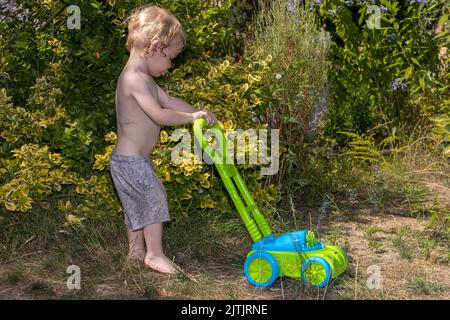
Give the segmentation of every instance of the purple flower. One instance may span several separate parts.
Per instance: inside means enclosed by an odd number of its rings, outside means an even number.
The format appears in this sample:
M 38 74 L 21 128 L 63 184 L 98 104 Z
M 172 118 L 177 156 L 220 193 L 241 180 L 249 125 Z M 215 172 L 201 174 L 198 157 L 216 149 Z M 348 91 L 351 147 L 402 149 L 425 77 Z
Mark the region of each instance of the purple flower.
M 392 87 L 394 91 L 398 91 L 399 86 L 402 91 L 407 91 L 409 87 L 405 84 L 401 84 L 400 85 L 399 80 L 401 80 L 401 78 L 395 78 L 392 83 Z
M 297 5 L 295 0 L 289 0 L 287 6 L 289 12 L 294 13 L 296 11 L 297 7 Z
M 396 34 L 392 33 L 394 34 L 391 34 L 387 40 L 388 43 L 392 43 L 397 37 Z
M 421 3 L 426 4 L 426 0 L 410 0 L 409 3 L 410 5 L 414 5 L 416 3 L 420 4 Z
M 320 0 L 314 0 L 314 2 L 311 1 L 311 6 L 310 6 L 308 11 L 310 12 L 317 6 L 321 5 L 322 3 L 322 1 Z
M 0 1 L 0 7 L 3 12 L 12 12 L 16 10 L 17 8 L 17 4 L 15 1 L 1 0 Z
M 388 10 L 385 6 L 381 5 L 380 4 L 380 9 L 382 13 L 384 13 L 388 11 Z
M 392 83 L 392 87 L 394 91 L 397 91 L 399 84 L 398 82 L 399 78 L 395 78 Z
M 336 16 L 337 12 L 338 9 L 342 7 L 341 6 L 337 6 L 336 9 L 328 10 L 328 13 L 332 15 L 333 17 Z

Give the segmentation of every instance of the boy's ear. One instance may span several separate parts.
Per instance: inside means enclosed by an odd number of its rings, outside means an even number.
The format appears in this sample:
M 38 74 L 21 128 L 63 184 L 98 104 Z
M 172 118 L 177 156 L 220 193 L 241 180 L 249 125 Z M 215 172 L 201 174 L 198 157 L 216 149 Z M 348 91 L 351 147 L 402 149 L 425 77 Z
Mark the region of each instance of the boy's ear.
M 154 41 L 151 47 L 151 49 L 150 53 L 152 56 L 157 53 L 161 50 L 163 49 L 163 47 L 162 43 L 158 40 Z
M 162 45 L 159 40 L 157 40 L 155 41 L 145 48 L 143 49 L 142 56 L 150 55 L 151 56 L 155 55 L 162 47 Z

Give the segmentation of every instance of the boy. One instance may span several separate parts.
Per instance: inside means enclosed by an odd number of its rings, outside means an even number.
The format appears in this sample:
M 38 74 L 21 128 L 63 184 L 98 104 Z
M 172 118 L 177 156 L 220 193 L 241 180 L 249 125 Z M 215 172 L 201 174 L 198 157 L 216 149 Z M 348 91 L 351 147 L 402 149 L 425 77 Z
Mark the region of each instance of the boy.
M 116 93 L 117 141 L 109 162 L 112 180 L 124 210 L 129 243 L 129 258 L 143 261 L 146 266 L 161 273 L 176 274 L 176 268 L 163 253 L 162 242 L 162 223 L 169 220 L 168 205 L 166 191 L 155 173 L 150 155 L 159 138 L 160 126 L 173 126 L 191 123 L 202 116 L 210 126 L 218 121 L 212 112 L 205 110 L 199 110 L 188 104 L 167 94 L 155 82 L 153 78 L 165 74 L 171 66 L 171 61 L 185 48 L 186 38 L 179 21 L 167 10 L 156 6 L 143 6 L 135 10 L 128 19 L 128 35 L 126 46 L 131 55 L 118 80 Z

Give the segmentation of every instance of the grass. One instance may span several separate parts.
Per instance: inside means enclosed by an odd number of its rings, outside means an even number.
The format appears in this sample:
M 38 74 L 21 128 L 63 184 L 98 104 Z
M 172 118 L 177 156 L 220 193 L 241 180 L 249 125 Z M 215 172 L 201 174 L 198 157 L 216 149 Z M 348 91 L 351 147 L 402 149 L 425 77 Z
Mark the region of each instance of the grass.
M 365 237 L 368 241 L 370 249 L 371 248 L 377 251 L 382 247 L 382 242 L 374 237 L 378 232 L 382 231 L 382 229 L 376 226 L 371 226 L 365 230 L 364 235 L 365 233 Z
M 143 296 L 148 299 L 151 300 L 159 299 L 160 295 L 157 288 L 151 283 L 147 283 L 144 288 L 144 292 Z
M 45 282 L 41 281 L 37 281 L 32 283 L 27 287 L 26 292 L 33 296 L 35 296 L 54 297 L 56 295 L 54 290 L 52 286 L 49 284 Z
M 446 238 L 440 239 L 435 236 L 432 232 L 413 230 L 411 228 L 403 226 L 397 229 L 391 238 L 391 242 L 398 251 L 401 258 L 409 260 L 413 259 L 414 257 L 432 261 L 444 264 L 448 260 L 445 255 L 445 252 L 448 252 L 448 243 Z
M 52 297 L 56 295 L 63 299 L 87 299 L 96 297 L 102 289 L 104 279 L 113 278 L 115 283 L 122 282 L 128 288 L 124 296 L 148 299 L 158 299 L 160 295 L 158 287 L 160 283 L 146 275 L 148 270 L 139 264 L 131 264 L 126 260 L 127 242 L 125 229 L 122 217 L 113 217 L 108 220 L 96 218 L 86 220 L 82 227 L 74 227 L 66 224 L 66 220 L 55 211 L 37 209 L 22 217 L 21 221 L 16 223 L 14 218 L 2 220 L 5 222 L 15 222 L 2 224 L 1 241 L 5 246 L 0 262 L 0 285 L 15 286 L 31 297 L 47 296 Z M 166 224 L 164 237 L 167 256 L 176 256 L 180 259 L 199 261 L 207 259 L 222 259 L 228 249 L 224 242 L 238 235 L 241 239 L 245 231 L 241 221 L 217 213 L 212 210 L 190 214 L 182 223 Z M 211 276 L 192 280 L 192 278 L 181 275 L 167 284 L 167 290 L 179 291 L 180 297 L 184 294 L 191 295 L 205 293 L 211 284 Z M 65 282 L 70 275 L 66 273 L 67 267 L 73 264 L 78 265 L 81 271 L 82 283 L 81 290 L 67 290 Z M 226 283 L 220 286 L 232 297 L 236 297 L 236 289 L 232 283 Z M 240 264 L 245 257 L 236 253 L 235 262 Z M 58 278 L 56 288 L 49 279 Z M 23 257 L 27 258 L 28 264 L 21 264 Z
M 424 235 L 425 236 L 420 236 L 419 240 L 418 238 L 418 243 L 419 247 L 422 251 L 425 259 L 429 259 L 430 257 L 431 252 L 438 247 L 438 244 L 436 240 L 435 239 L 431 239 Z
M 348 239 L 345 235 L 345 232 L 340 228 L 335 228 L 331 230 L 331 231 L 328 235 L 324 237 L 324 242 L 327 244 L 335 245 L 339 246 L 345 250 L 346 251 L 348 251 L 350 246 Z
M 408 288 L 419 294 L 426 295 L 431 295 L 431 294 L 443 292 L 445 290 L 442 284 L 438 283 L 440 282 L 433 281 L 423 277 L 415 277 L 415 278 L 409 281 L 407 287 L 408 285 Z
M 380 249 L 382 246 L 382 245 L 381 241 L 374 239 L 370 239 L 369 242 L 369 247 L 370 247 L 376 251 Z
M 397 233 L 392 239 L 392 243 L 396 249 L 397 249 L 399 254 L 402 259 L 411 260 L 412 258 L 412 252 L 411 248 L 406 241 L 401 233 Z
M 23 281 L 27 279 L 27 277 L 25 271 L 22 267 L 17 267 L 11 269 L 7 271 L 4 277 L 3 281 L 10 285 L 16 285 Z
M 380 228 L 376 226 L 371 226 L 365 230 L 365 236 L 368 238 L 373 238 L 373 237 L 377 232 L 381 231 L 381 228 Z

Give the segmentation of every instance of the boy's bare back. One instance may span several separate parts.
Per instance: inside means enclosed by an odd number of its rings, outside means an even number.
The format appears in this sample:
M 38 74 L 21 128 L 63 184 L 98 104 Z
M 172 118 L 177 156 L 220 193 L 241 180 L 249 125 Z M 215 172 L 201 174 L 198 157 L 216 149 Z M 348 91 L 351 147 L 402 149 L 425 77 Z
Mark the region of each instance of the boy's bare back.
M 157 143 L 159 138 L 160 126 L 153 122 L 151 118 L 147 116 L 140 106 L 131 94 L 132 90 L 131 85 L 136 82 L 146 83 L 149 92 L 159 103 L 158 94 L 158 88 L 153 79 L 149 76 L 138 72 L 126 66 L 122 72 L 118 80 L 116 94 L 116 99 L 117 137 L 116 151 L 121 154 L 126 155 L 133 155 L 140 154 L 148 157 Z

